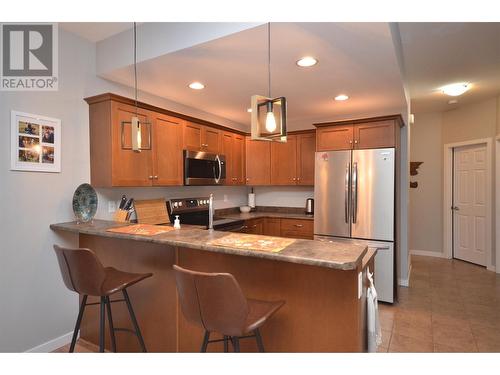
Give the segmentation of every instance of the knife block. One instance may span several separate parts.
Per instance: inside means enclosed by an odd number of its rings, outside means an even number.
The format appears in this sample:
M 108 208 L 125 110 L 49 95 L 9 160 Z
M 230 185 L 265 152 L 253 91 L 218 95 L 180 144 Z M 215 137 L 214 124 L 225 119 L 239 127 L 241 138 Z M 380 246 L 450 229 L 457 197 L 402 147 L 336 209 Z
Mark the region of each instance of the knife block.
M 120 209 L 119 209 L 115 212 L 114 217 L 114 221 L 119 222 L 127 222 L 128 211 Z

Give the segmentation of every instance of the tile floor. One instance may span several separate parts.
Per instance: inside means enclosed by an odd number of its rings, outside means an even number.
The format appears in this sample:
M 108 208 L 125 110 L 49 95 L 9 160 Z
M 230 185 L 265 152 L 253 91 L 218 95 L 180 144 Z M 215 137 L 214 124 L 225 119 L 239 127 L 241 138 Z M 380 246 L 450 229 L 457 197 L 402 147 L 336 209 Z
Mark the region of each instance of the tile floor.
M 399 287 L 399 303 L 392 305 L 380 304 L 380 318 L 382 327 L 383 341 L 378 352 L 500 352 L 500 276 L 484 268 L 460 261 L 418 256 L 413 255 L 410 288 Z M 97 352 L 98 347 L 81 339 L 76 346 L 75 352 Z M 66 345 L 54 352 L 67 352 L 70 345 Z
M 383 340 L 378 352 L 500 352 L 500 276 L 484 268 L 461 261 L 427 257 L 413 256 L 409 288 L 399 288 L 399 302 L 394 305 L 380 304 L 380 312 Z

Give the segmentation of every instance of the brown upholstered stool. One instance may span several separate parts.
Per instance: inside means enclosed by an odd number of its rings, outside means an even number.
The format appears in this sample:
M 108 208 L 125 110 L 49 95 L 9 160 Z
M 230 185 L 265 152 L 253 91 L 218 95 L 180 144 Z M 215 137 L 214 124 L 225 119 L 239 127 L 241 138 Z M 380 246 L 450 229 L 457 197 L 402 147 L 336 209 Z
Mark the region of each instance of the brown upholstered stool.
M 235 352 L 240 352 L 239 339 L 255 337 L 260 352 L 265 352 L 259 329 L 285 302 L 281 301 L 270 302 L 250 299 L 245 298 L 237 281 L 230 273 L 205 273 L 188 270 L 175 265 L 174 269 L 179 297 L 182 311 L 187 320 L 205 329 L 205 333 L 200 352 L 205 352 L 209 343 L 224 341 L 224 352 L 228 352 L 228 342 L 231 341 Z M 223 339 L 215 340 L 209 340 L 211 332 L 217 332 L 223 335 Z
M 67 288 L 83 296 L 69 351 L 73 353 L 84 311 L 86 306 L 100 304 L 100 315 L 99 348 L 100 352 L 104 352 L 105 322 L 105 308 L 107 311 L 111 341 L 112 352 L 116 352 L 115 331 L 127 331 L 136 335 L 143 352 L 146 352 L 146 347 L 135 316 L 126 288 L 146 278 L 151 277 L 151 273 L 140 274 L 120 271 L 111 267 L 103 267 L 93 251 L 86 249 L 69 249 L 54 245 L 63 280 Z M 115 302 L 125 302 L 127 306 L 134 329 L 133 331 L 125 328 L 114 328 L 110 304 Z M 120 291 L 123 295 L 124 299 L 111 301 L 109 296 Z M 86 303 L 88 296 L 100 297 L 100 303 Z

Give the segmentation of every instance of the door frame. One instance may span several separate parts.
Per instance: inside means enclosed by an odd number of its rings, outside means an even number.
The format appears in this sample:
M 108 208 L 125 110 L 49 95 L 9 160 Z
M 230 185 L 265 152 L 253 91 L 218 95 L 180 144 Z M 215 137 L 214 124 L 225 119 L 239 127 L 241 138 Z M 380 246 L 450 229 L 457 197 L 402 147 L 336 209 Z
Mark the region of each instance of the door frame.
M 492 191 L 493 165 L 492 148 L 493 138 L 484 138 L 453 143 L 448 143 L 444 145 L 444 160 L 443 203 L 443 253 L 445 258 L 451 259 L 453 255 L 453 251 L 452 247 L 453 241 L 453 232 L 452 228 L 453 216 L 451 208 L 453 195 L 453 149 L 459 147 L 465 146 L 486 144 L 487 171 L 486 186 L 487 191 L 486 195 L 487 199 L 486 208 L 486 268 L 491 271 L 495 271 L 496 267 L 492 262 L 492 204 L 493 200 Z M 496 253 L 499 252 L 497 243 Z M 500 260 L 497 255 L 497 262 Z M 500 136 L 497 140 L 500 141 Z

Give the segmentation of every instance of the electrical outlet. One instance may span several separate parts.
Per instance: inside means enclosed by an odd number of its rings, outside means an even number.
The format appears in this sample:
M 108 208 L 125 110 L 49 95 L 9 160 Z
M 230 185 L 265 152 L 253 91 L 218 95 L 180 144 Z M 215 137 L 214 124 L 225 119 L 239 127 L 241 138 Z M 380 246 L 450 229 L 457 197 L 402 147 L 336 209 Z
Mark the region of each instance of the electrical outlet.
M 111 200 L 109 201 L 108 202 L 108 212 L 111 213 L 112 213 L 116 212 L 117 208 L 117 206 L 116 201 Z
M 228 202 L 228 198 L 227 194 L 224 194 L 223 196 L 223 200 L 224 202 Z

